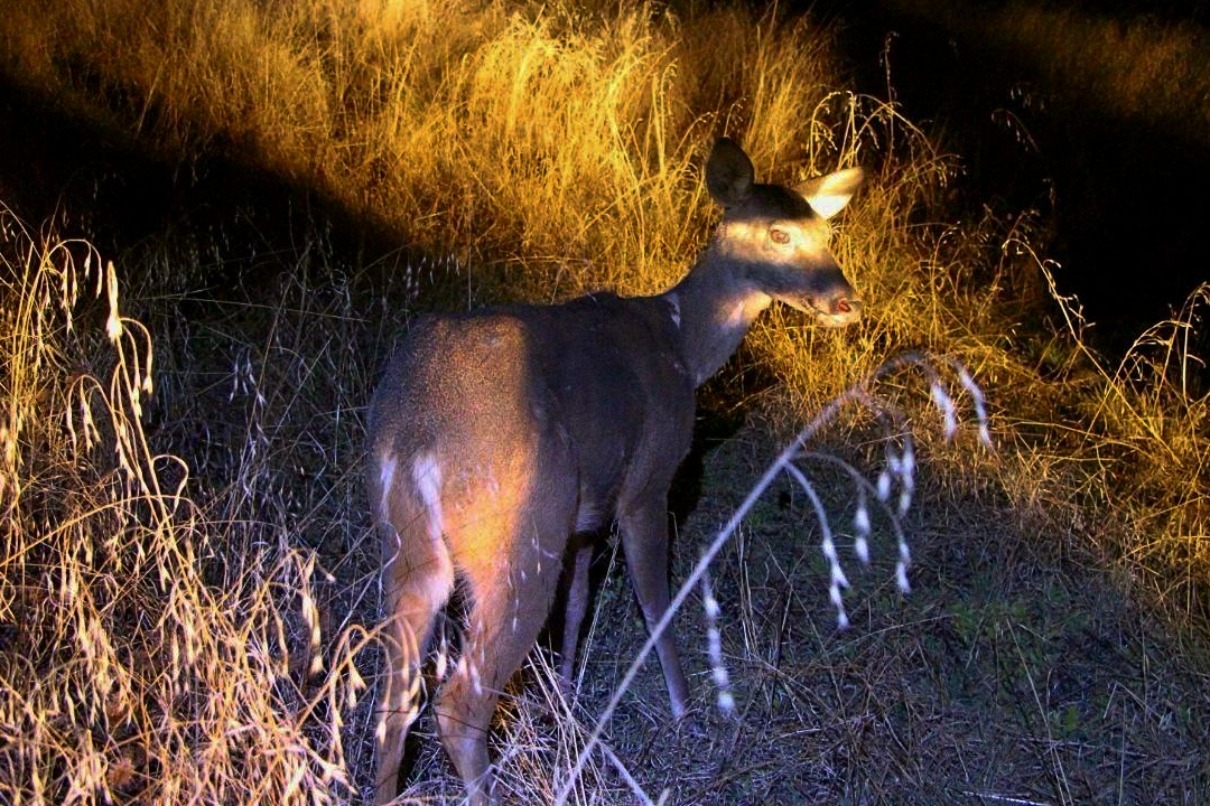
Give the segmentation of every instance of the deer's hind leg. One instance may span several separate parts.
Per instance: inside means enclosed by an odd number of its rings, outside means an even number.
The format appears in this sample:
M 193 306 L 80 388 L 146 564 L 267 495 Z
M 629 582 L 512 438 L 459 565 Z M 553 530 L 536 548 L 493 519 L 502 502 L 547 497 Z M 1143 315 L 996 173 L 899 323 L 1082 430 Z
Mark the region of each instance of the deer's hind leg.
M 419 456 L 410 468 L 401 468 L 394 454 L 384 454 L 373 464 L 369 488 L 382 543 L 382 573 L 385 664 L 385 684 L 379 707 L 382 715 L 377 730 L 377 759 L 375 802 L 381 805 L 394 799 L 408 730 L 419 712 L 422 668 L 436 614 L 448 600 L 455 584 L 452 564 L 442 537 L 441 507 L 439 502 L 440 468 L 427 456 Z
M 590 589 L 589 571 L 594 552 L 592 535 L 581 534 L 573 537 L 575 545 L 569 549 L 564 574 L 567 584 L 559 668 L 561 682 L 567 694 L 574 692 L 573 682 L 580 630 L 587 612 Z
M 575 487 L 568 492 L 545 491 L 541 506 L 531 505 L 473 525 L 472 529 L 480 534 L 455 541 L 457 545 L 483 547 L 455 559 L 467 588 L 469 610 L 460 660 L 438 696 L 435 708 L 442 742 L 470 793 L 470 803 L 480 806 L 494 802 L 486 737 L 502 689 L 535 644 L 538 635 L 547 618 L 563 567 L 562 554 L 574 522 Z

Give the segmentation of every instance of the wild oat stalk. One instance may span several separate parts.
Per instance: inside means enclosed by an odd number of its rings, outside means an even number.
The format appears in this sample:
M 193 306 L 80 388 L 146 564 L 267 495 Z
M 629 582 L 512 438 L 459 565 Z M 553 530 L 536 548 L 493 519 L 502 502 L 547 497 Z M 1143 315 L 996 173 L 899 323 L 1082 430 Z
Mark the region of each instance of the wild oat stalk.
M 716 536 L 679 589 L 662 619 L 654 627 L 599 717 L 555 802 L 565 804 L 589 755 L 596 748 L 610 718 L 660 637 L 693 589 L 701 582 L 706 609 L 713 677 L 719 688 L 718 707 L 729 714 L 734 704 L 717 639 L 719 610 L 708 583 L 708 568 L 754 506 L 780 474 L 785 473 L 800 485 L 812 503 L 823 537 L 821 548 L 830 566 L 830 598 L 838 613 L 838 626 L 848 627 L 841 590 L 849 584 L 842 568 L 827 513 L 806 472 L 798 465 L 805 461 L 821 457 L 805 447 L 823 427 L 834 420 L 842 409 L 854 403 L 871 409 L 883 425 L 887 439 L 887 462 L 873 485 L 844 460 L 827 456 L 826 461 L 840 463 L 854 480 L 859 501 L 854 526 L 858 536 L 854 550 L 861 562 L 867 563 L 870 516 L 865 494 L 872 490 L 897 536 L 896 581 L 901 592 L 908 593 L 907 570 L 911 560 L 902 522 L 910 507 L 914 487 L 915 457 L 912 436 L 898 410 L 881 399 L 873 388 L 881 378 L 908 367 L 916 368 L 928 378 L 931 399 L 941 415 L 945 439 L 952 439 L 958 430 L 954 403 L 932 359 L 910 351 L 887 361 L 863 381 L 853 385 L 829 402 L 800 432 L 767 469 Z M 962 389 L 969 395 L 977 422 L 979 441 L 989 449 L 993 448 L 983 392 L 960 363 L 950 359 L 941 361 L 955 373 Z M 890 500 L 897 487 L 898 495 L 893 507 Z
M 0 527 L 0 641 L 0 799 L 7 803 L 78 803 L 102 801 L 335 803 L 345 801 L 350 788 L 340 738 L 343 715 L 353 708 L 361 681 L 349 660 L 360 647 L 350 631 L 332 656 L 333 673 L 322 678 L 319 615 L 313 590 L 316 557 L 286 543 L 261 545 L 251 556 L 222 554 L 230 525 L 211 522 L 189 496 L 189 466 L 182 458 L 153 452 L 142 424 L 154 367 L 150 333 L 120 311 L 120 272 L 85 243 L 36 238 L 5 209 L 0 211 L 3 294 L 3 345 L 0 494 L 5 516 Z

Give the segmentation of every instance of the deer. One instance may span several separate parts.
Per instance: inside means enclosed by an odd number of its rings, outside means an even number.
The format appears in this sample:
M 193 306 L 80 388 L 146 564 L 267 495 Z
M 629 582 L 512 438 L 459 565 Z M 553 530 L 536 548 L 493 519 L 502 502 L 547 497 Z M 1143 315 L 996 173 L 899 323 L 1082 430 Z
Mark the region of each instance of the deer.
M 395 798 L 406 736 L 419 711 L 422 671 L 437 616 L 457 589 L 464 602 L 460 655 L 433 702 L 438 735 L 474 806 L 497 803 L 486 738 L 503 687 L 532 649 L 549 616 L 561 579 L 567 591 L 558 673 L 570 685 L 581 625 L 587 606 L 593 540 L 580 538 L 617 527 L 633 589 L 649 630 L 661 620 L 670 603 L 668 496 L 676 471 L 692 446 L 696 389 L 730 358 L 759 314 L 776 300 L 808 314 L 823 327 L 844 327 L 860 320 L 862 306 L 830 250 L 831 218 L 849 202 L 864 178 L 858 166 L 811 179 L 798 187 L 756 183 L 753 161 L 733 139 L 717 139 L 704 166 L 706 190 L 724 212 L 710 239 L 684 279 L 662 293 L 638 298 L 598 292 L 552 305 L 521 305 L 422 315 L 407 329 L 370 401 L 367 434 L 368 498 L 381 541 L 381 582 L 385 679 L 376 734 L 375 802 L 383 805 Z M 688 711 L 689 688 L 671 631 L 666 629 L 655 645 L 676 720 Z

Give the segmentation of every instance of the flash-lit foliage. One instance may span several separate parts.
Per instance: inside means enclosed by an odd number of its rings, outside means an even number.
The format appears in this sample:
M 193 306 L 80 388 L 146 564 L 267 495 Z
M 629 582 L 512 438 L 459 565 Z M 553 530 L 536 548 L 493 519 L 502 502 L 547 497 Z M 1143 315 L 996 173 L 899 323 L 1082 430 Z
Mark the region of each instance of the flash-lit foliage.
M 0 66 L 9 81 L 131 148 L 183 169 L 218 158 L 264 172 L 383 228 L 416 252 L 392 287 L 315 235 L 286 255 L 263 256 L 274 297 L 218 303 L 190 321 L 157 292 L 164 284 L 197 281 L 241 245 L 217 244 L 206 258 L 152 245 L 128 266 L 2 215 L 0 361 L 0 800 L 7 802 L 350 802 L 369 788 L 377 558 L 360 489 L 361 409 L 397 330 L 451 274 L 467 289 L 461 303 L 563 299 L 592 288 L 651 293 L 680 277 L 712 222 L 698 170 L 715 135 L 740 139 L 761 176 L 784 182 L 859 163 L 871 180 L 841 217 L 832 248 L 866 304 L 867 322 L 845 333 L 815 331 L 793 312 L 771 311 L 727 375 L 759 376 L 761 393 L 742 402 L 758 422 L 716 454 L 703 481 L 702 510 L 681 532 L 680 553 L 727 518 L 709 512 L 753 480 L 770 447 L 894 352 L 911 348 L 962 361 L 986 394 L 994 454 L 960 429 L 952 446 L 942 391 L 903 386 L 904 424 L 915 427 L 911 598 L 851 580 L 846 638 L 829 634 L 828 568 L 810 566 L 819 538 L 802 539 L 797 499 L 753 511 L 724 564 L 711 572 L 711 664 L 726 666 L 737 722 L 706 718 L 707 739 L 667 727 L 662 690 L 641 699 L 569 794 L 574 802 L 632 802 L 666 786 L 681 802 L 876 801 L 931 803 L 984 795 L 1051 802 L 1194 801 L 1208 790 L 1205 687 L 1190 682 L 1167 627 L 1203 654 L 1208 583 L 1205 395 L 1193 340 L 1206 293 L 1148 333 L 1116 371 L 1083 347 L 1076 308 L 1057 306 L 1031 213 L 954 222 L 944 203 L 954 164 L 894 107 L 840 86 L 830 33 L 810 20 L 707 3 L 266 0 L 58 0 L 8 7 L 0 20 Z M 607 574 L 576 703 L 537 666 L 499 727 L 500 782 L 521 802 L 551 802 L 574 761 L 627 636 L 643 632 Z M 838 550 L 895 538 L 814 480 L 836 520 Z M 434 754 L 421 757 L 408 797 L 454 797 L 459 787 Z M 868 469 L 885 453 L 882 432 L 855 417 L 845 458 Z M 365 298 L 363 286 L 396 288 L 393 297 Z M 1043 310 L 1071 325 L 1057 330 L 1040 323 Z
M 154 350 L 146 328 L 121 314 L 115 269 L 84 243 L 40 240 L 6 210 L 0 212 L 0 263 L 6 271 L 3 388 L 6 407 L 0 427 L 5 456 L 0 476 L 4 572 L 0 585 L 0 618 L 6 630 L 0 661 L 0 718 L 6 741 L 0 756 L 0 785 L 7 803 L 125 802 L 150 795 L 163 802 L 211 801 L 340 802 L 349 785 L 339 737 L 339 713 L 355 704 L 362 684 L 347 660 L 353 633 L 340 637 L 342 676 L 315 690 L 299 689 L 316 661 L 321 633 L 313 586 L 315 557 L 286 543 L 259 543 L 253 554 L 215 554 L 216 545 L 237 538 L 241 524 L 222 525 L 189 498 L 189 467 L 178 457 L 154 453 L 143 425 L 145 400 L 153 392 Z M 312 710 L 323 699 L 331 700 L 333 720 L 315 722 Z M 90 298 L 106 308 L 103 316 L 75 316 Z

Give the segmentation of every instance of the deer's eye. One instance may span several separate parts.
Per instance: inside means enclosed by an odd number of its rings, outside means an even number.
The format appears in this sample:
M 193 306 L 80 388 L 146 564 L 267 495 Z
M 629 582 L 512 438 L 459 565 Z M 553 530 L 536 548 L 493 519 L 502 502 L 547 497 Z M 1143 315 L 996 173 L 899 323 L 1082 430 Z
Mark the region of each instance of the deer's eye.
M 788 232 L 779 228 L 774 228 L 770 230 L 770 237 L 774 243 L 781 245 L 788 244 L 791 240 Z

